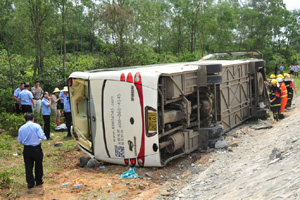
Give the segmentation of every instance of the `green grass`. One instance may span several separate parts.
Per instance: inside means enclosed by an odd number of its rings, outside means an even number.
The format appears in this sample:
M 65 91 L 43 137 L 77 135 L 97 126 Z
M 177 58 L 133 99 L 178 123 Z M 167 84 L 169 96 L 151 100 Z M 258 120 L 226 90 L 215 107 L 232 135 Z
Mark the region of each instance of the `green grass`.
M 0 197 L 12 198 L 17 197 L 17 192 L 27 186 L 25 175 L 25 167 L 22 153 L 23 149 L 22 145 L 18 144 L 17 137 L 13 137 L 9 135 L 7 131 L 3 130 L 5 131 L 0 135 L 0 172 L 5 172 L 5 176 L 12 180 L 7 186 L 8 190 L 0 190 Z M 64 159 L 64 154 L 69 151 L 75 150 L 77 145 L 76 140 L 72 139 L 65 140 L 64 137 L 68 134 L 65 132 L 54 132 L 52 129 L 51 133 L 55 136 L 51 136 L 53 140 L 46 141 L 42 141 L 42 147 L 44 155 L 43 163 L 44 169 L 44 176 L 48 176 L 46 175 L 53 172 L 59 171 L 65 168 Z M 54 146 L 54 143 L 61 141 L 65 143 L 61 146 Z M 8 180 L 3 178 L 0 182 L 2 181 L 6 181 Z M 53 184 L 56 184 L 54 180 Z

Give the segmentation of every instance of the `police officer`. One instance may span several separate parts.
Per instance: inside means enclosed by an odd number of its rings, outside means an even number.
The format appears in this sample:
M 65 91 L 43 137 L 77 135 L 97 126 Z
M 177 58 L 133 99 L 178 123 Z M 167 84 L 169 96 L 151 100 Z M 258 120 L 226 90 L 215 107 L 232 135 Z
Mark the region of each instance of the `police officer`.
M 29 90 L 29 85 L 25 84 L 25 89 L 20 92 L 19 97 L 19 105 L 21 110 L 22 108 L 22 113 L 27 113 L 25 112 L 31 113 L 33 112 L 32 108 L 32 104 L 34 109 L 35 107 L 35 105 L 33 99 L 33 95 Z
M 53 139 L 50 136 L 50 116 L 51 112 L 52 98 L 51 99 L 47 91 L 45 93 L 44 91 L 44 96 L 41 103 L 42 112 L 44 123 L 44 132 L 49 141 Z
M 21 111 L 19 107 L 19 103 L 18 101 L 20 92 L 24 89 L 24 83 L 21 83 L 19 87 L 20 88 L 17 88 L 14 92 L 14 93 L 13 97 L 15 101 L 16 113 L 19 114 L 20 114 Z
M 33 113 L 27 113 L 25 116 L 26 124 L 22 125 L 19 130 L 18 138 L 18 142 L 23 145 L 24 145 L 23 156 L 25 164 L 25 168 L 26 176 L 27 186 L 29 189 L 34 187 L 35 183 L 37 185 L 42 185 L 43 183 L 43 152 L 41 146 L 41 140 L 45 140 L 47 139 L 40 125 L 36 123 L 34 123 L 34 117 Z M 33 167 L 35 164 L 35 177 L 34 179 L 33 172 Z
M 68 87 L 66 85 L 62 91 L 63 92 L 65 97 L 64 100 L 64 114 L 67 128 L 68 132 L 67 136 L 65 136 L 65 138 L 72 137 L 71 132 L 72 117 L 71 113 L 70 100 L 68 91 Z

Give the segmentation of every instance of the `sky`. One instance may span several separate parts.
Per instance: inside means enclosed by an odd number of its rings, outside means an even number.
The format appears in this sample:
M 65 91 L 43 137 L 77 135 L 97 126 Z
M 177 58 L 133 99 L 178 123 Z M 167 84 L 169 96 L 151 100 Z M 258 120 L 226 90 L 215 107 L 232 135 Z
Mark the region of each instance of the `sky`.
M 289 10 L 300 9 L 300 1 L 298 0 L 284 0 L 282 1 L 286 4 L 286 8 Z

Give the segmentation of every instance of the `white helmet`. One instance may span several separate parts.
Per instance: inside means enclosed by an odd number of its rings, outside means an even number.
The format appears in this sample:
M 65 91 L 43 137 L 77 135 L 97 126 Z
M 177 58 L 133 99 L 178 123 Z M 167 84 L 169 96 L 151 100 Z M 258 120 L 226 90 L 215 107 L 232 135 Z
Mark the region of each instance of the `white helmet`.
M 279 83 L 284 81 L 283 80 L 281 77 L 280 77 L 278 77 L 277 80 Z

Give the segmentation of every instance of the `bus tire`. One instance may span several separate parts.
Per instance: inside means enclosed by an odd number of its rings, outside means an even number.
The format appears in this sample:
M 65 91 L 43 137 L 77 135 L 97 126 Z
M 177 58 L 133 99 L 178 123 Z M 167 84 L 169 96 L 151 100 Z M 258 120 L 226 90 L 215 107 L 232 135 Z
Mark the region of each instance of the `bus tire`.
M 206 66 L 207 74 L 212 74 L 222 72 L 222 64 L 207 64 Z
M 255 67 L 264 67 L 265 65 L 265 61 L 256 61 L 255 63 Z
M 222 82 L 222 76 L 220 75 L 207 75 L 207 84 L 211 85 L 212 84 L 221 84 Z
M 263 76 L 260 72 L 257 73 L 257 77 L 258 91 L 259 95 L 261 96 L 263 93 L 265 85 L 264 81 Z

